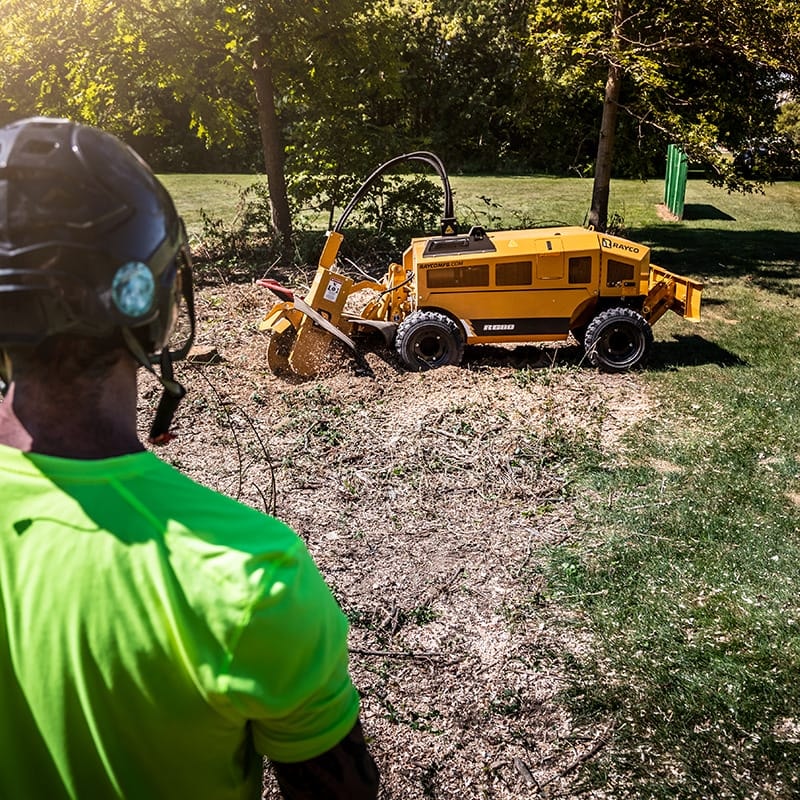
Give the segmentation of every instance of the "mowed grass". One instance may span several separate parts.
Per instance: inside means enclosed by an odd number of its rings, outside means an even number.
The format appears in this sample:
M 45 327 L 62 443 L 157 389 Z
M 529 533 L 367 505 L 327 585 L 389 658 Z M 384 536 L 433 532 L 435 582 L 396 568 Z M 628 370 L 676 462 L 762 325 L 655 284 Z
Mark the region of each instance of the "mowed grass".
M 210 174 L 206 175 L 184 174 L 163 174 L 158 177 L 171 193 L 179 212 L 183 217 L 190 234 L 198 237 L 203 231 L 203 215 L 224 221 L 226 225 L 234 225 L 241 210 L 241 192 L 257 182 L 265 183 L 266 179 L 262 176 L 246 174 Z
M 637 425 L 611 448 L 583 446 L 567 453 L 576 521 L 571 538 L 547 554 L 546 617 L 552 625 L 575 625 L 592 634 L 593 648 L 581 657 L 550 654 L 568 674 L 564 695 L 579 723 L 610 731 L 610 742 L 582 764 L 576 794 L 624 798 L 800 798 L 800 358 L 800 183 L 783 183 L 768 187 L 763 194 L 731 195 L 694 179 L 687 188 L 685 221 L 668 223 L 657 215 L 664 182 L 613 182 L 610 211 L 623 218 L 628 237 L 653 246 L 653 262 L 706 281 L 702 321 L 693 327 L 669 314 L 655 328 L 657 344 L 649 368 L 640 374 L 641 394 L 628 398 L 640 417 Z M 452 177 L 457 215 L 462 223 L 506 228 L 552 222 L 583 224 L 591 194 L 591 181 L 581 179 Z M 213 218 L 236 214 L 237 186 L 251 184 L 252 178 L 165 176 L 191 226 L 200 206 Z
M 650 402 L 637 426 L 614 453 L 578 461 L 579 478 L 573 488 L 578 527 L 572 543 L 552 552 L 548 575 L 554 604 L 573 603 L 595 638 L 595 652 L 571 666 L 570 698 L 577 717 L 614 724 L 613 747 L 591 765 L 587 786 L 602 787 L 616 798 L 790 798 L 800 796 L 800 495 L 800 463 L 798 459 L 800 371 L 797 355 L 800 308 L 797 301 L 756 286 L 750 279 L 742 278 L 711 283 L 706 318 L 691 336 L 669 319 L 658 331 L 662 347 L 644 378 Z
M 622 221 L 626 235 L 654 247 L 654 262 L 692 274 L 738 276 L 750 272 L 753 265 L 762 267 L 761 280 L 770 279 L 769 264 L 777 264 L 777 278 L 784 277 L 784 266 L 796 265 L 798 229 L 800 225 L 800 184 L 794 181 L 768 186 L 763 194 L 729 194 L 700 180 L 690 180 L 687 187 L 685 218 L 680 224 L 663 221 L 655 211 L 663 199 L 663 181 L 613 181 L 609 211 L 611 218 Z M 591 194 L 591 180 L 542 177 L 455 176 L 451 177 L 456 215 L 462 227 L 480 224 L 488 229 L 538 226 L 552 224 L 583 225 L 587 218 Z M 159 176 L 173 195 L 193 237 L 202 237 L 204 216 L 234 228 L 243 211 L 243 191 L 255 185 L 266 185 L 263 175 L 195 175 L 171 174 Z M 302 226 L 314 230 L 325 231 L 327 215 L 307 213 L 301 215 Z

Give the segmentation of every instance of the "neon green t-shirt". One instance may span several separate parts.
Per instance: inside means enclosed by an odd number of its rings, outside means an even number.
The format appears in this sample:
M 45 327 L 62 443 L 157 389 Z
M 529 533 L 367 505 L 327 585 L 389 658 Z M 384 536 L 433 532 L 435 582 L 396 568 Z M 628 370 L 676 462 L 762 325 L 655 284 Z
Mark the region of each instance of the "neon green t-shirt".
M 147 452 L 98 461 L 80 461 L 28 454 L 0 445 L 0 798 L 149 798 L 256 798 L 260 795 L 261 753 L 281 762 L 305 761 L 331 748 L 347 734 L 358 717 L 358 695 L 349 678 L 346 646 L 347 622 L 301 540 L 284 524 L 195 483 Z

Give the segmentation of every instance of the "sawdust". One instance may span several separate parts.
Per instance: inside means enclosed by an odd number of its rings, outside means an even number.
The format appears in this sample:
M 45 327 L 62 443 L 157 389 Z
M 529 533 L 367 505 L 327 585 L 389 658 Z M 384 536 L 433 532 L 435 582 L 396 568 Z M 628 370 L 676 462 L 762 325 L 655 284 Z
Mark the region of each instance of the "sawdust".
M 351 360 L 333 360 L 327 373 L 308 381 L 287 382 L 272 375 L 266 365 L 266 338 L 256 328 L 271 298 L 254 285 L 205 287 L 198 295 L 199 345 L 216 348 L 220 360 L 182 366 L 179 377 L 190 389 L 176 419 L 177 438 L 159 454 L 199 481 L 284 519 L 304 538 L 351 622 L 352 673 L 363 696 L 363 721 L 383 777 L 382 797 L 392 800 L 577 796 L 582 766 L 603 747 L 605 732 L 583 727 L 571 718 L 560 698 L 567 660 L 592 648 L 591 635 L 550 600 L 543 570 L 546 549 L 577 535 L 564 455 L 588 447 L 610 452 L 621 435 L 648 412 L 648 404 L 636 375 L 611 376 L 580 368 L 578 347 L 467 348 L 463 365 L 420 374 L 406 373 L 378 341 L 365 352 L 366 374 L 358 374 Z M 142 426 L 148 424 L 159 395 L 150 376 L 143 377 L 140 395 Z M 280 796 L 267 770 L 265 798 Z
M 662 203 L 656 205 L 657 216 L 664 221 L 675 222 L 680 221 L 680 218 L 672 212 L 666 204 Z

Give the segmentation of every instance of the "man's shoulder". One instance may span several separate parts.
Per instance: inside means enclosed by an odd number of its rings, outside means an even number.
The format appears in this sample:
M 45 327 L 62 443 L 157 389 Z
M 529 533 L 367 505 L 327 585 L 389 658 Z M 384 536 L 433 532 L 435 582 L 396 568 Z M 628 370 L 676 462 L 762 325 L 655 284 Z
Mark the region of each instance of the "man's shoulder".
M 222 639 L 228 635 L 224 627 L 231 623 L 240 624 L 243 611 L 285 603 L 294 608 L 310 606 L 318 608 L 331 601 L 329 590 L 302 539 L 286 524 L 280 520 L 201 484 L 167 464 L 154 465 L 146 480 L 137 482 L 136 491 L 161 528 L 165 550 L 172 571 L 189 603 L 197 609 L 207 609 L 211 626 L 222 626 L 216 633 Z
M 279 519 L 207 486 L 166 463 L 154 458 L 151 473 L 145 482 L 151 485 L 146 498 L 149 507 L 173 526 L 192 532 L 195 536 L 213 541 L 218 537 L 227 545 L 244 550 L 260 549 L 268 542 L 270 549 L 278 545 L 294 549 L 300 541 L 295 532 Z
M 192 498 L 198 502 L 209 503 L 225 507 L 227 511 L 235 511 L 246 516 L 265 517 L 264 513 L 205 484 L 200 477 L 193 477 L 187 474 L 177 467 L 159 458 L 153 454 L 147 454 L 148 458 L 144 462 L 147 466 L 147 471 L 143 473 L 143 477 L 158 481 L 164 488 L 164 493 L 168 493 L 168 499 L 176 502 L 184 502 Z

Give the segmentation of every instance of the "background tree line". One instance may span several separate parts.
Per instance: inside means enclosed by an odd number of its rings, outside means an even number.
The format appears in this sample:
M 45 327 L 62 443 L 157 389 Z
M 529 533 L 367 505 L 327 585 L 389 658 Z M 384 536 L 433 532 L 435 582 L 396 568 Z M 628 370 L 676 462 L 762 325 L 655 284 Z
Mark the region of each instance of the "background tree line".
M 293 205 L 315 202 L 331 207 L 349 196 L 356 181 L 389 156 L 420 148 L 436 151 L 451 171 L 595 175 L 591 223 L 606 226 L 609 177 L 651 177 L 663 174 L 666 144 L 679 143 L 712 181 L 733 189 L 750 189 L 750 182 L 795 174 L 800 140 L 797 98 L 800 57 L 800 29 L 795 0 L 453 0 L 247 0 L 222 4 L 209 0 L 54 0 L 32 5 L 25 0 L 2 0 L 0 19 L 0 122 L 32 114 L 58 114 L 108 128 L 129 140 L 158 171 L 266 172 L 272 226 L 281 237 L 291 235 Z

